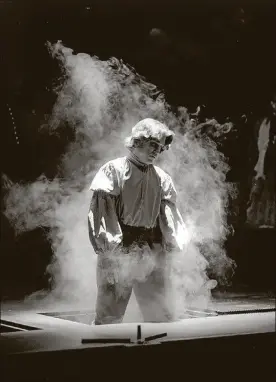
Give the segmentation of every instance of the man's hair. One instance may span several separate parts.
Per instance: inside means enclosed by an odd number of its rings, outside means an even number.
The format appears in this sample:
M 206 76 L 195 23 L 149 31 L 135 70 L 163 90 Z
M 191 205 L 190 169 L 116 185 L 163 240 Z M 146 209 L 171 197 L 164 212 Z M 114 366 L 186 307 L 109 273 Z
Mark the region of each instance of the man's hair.
M 140 146 L 146 141 L 151 139 L 159 141 L 165 137 L 165 148 L 168 149 L 173 139 L 174 133 L 164 124 L 156 120 L 149 118 L 147 118 L 140 121 L 132 128 L 132 132 L 130 136 L 125 139 L 125 146 L 130 149 L 134 147 Z

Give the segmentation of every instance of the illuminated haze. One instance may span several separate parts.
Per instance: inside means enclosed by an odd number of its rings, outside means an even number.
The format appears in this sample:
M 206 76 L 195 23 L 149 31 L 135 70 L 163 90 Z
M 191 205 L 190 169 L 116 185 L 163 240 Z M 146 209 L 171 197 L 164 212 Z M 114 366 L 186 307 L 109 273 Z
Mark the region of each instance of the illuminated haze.
M 126 154 L 124 140 L 135 123 L 144 118 L 154 118 L 167 124 L 176 134 L 171 149 L 162 155 L 159 165 L 172 176 L 178 193 L 178 205 L 187 226 L 188 241 L 185 251 L 179 254 L 174 254 L 173 261 L 172 278 L 174 286 L 170 297 L 177 307 L 177 315 L 181 316 L 185 307 L 193 305 L 199 308 L 206 308 L 210 297 L 210 290 L 214 285 L 209 284 L 206 271 L 207 267 L 211 268 L 214 278 L 222 282 L 227 282 L 227 272 L 233 268 L 233 262 L 226 256 L 223 246 L 228 230 L 226 222 L 227 205 L 232 189 L 225 181 L 225 175 L 228 169 L 222 154 L 218 151 L 214 142 L 203 133 L 204 126 L 195 126 L 184 106 L 173 113 L 162 95 L 154 85 L 148 83 L 131 68 L 114 58 L 105 62 L 85 54 L 75 54 L 59 42 L 48 46 L 50 54 L 60 62 L 63 74 L 56 101 L 49 123 L 49 134 L 58 134 L 61 125 L 74 130 L 75 140 L 69 146 L 61 161 L 57 177 L 49 182 L 43 175 L 32 184 L 15 184 L 10 190 L 7 200 L 5 212 L 18 234 L 41 226 L 50 228 L 49 238 L 51 242 L 54 255 L 48 270 L 52 277 L 52 290 L 42 301 L 78 305 L 93 310 L 96 298 L 96 285 L 95 276 L 96 256 L 89 241 L 87 222 L 87 217 L 91 194 L 89 186 L 96 171 L 107 161 Z M 27 299 L 38 302 L 39 294 L 35 293 Z M 217 135 L 224 134 L 223 130 L 216 129 Z

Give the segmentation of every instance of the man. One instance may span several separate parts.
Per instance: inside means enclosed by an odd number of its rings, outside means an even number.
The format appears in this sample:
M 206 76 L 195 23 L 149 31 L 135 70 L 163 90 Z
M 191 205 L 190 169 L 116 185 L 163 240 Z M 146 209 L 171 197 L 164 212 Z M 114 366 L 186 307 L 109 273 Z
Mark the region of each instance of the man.
M 131 136 L 125 140 L 129 152 L 127 156 L 110 161 L 100 168 L 93 180 L 90 188 L 93 192 L 88 219 L 89 233 L 90 240 L 98 257 L 97 268 L 97 282 L 98 292 L 96 306 L 96 317 L 94 322 L 96 325 L 122 322 L 129 299 L 133 289 L 145 321 L 158 322 L 173 320 L 173 309 L 172 302 L 169 296 L 170 287 L 169 280 L 169 252 L 182 250 L 184 245 L 185 231 L 184 223 L 176 206 L 176 191 L 170 176 L 158 167 L 153 165 L 159 154 L 168 149 L 173 139 L 174 134 L 163 124 L 153 119 L 148 118 L 139 122 L 133 127 Z
M 276 131 L 275 125 L 276 109 L 276 94 L 274 94 L 266 109 L 267 109 L 262 118 L 257 121 L 254 130 L 255 135 L 254 140 L 253 150 L 257 152 L 258 158 L 254 168 L 254 174 L 251 180 L 251 189 L 246 213 L 247 215 L 246 223 L 251 227 L 266 228 L 275 228 L 275 153 Z

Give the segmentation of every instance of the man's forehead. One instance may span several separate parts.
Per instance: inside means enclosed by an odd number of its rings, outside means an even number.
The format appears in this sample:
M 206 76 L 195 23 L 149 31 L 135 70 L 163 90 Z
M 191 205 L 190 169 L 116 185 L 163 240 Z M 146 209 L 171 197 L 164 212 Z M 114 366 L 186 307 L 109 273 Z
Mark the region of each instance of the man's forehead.
M 161 139 L 158 139 L 154 137 L 150 137 L 149 140 L 155 142 L 159 144 L 163 144 L 165 143 L 166 137 L 162 137 Z

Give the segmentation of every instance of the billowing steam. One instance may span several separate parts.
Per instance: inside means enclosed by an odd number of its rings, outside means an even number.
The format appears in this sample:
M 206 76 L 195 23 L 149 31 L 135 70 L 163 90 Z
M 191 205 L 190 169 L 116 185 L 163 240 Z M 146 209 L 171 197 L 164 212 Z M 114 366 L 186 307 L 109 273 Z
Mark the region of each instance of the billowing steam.
M 105 62 L 85 54 L 75 54 L 59 42 L 54 45 L 48 45 L 50 53 L 59 61 L 63 70 L 63 79 L 49 124 L 49 133 L 58 133 L 61 126 L 74 130 L 75 138 L 64 155 L 57 177 L 49 182 L 43 175 L 34 183 L 25 185 L 15 184 L 11 188 L 6 201 L 6 215 L 13 224 L 18 233 L 33 229 L 39 226 L 50 227 L 49 239 L 52 244 L 54 259 L 48 269 L 52 276 L 52 290 L 47 299 L 63 302 L 78 303 L 90 309 L 94 307 L 96 295 L 95 271 L 96 257 L 88 238 L 87 217 L 91 195 L 89 189 L 90 182 L 98 168 L 107 161 L 126 154 L 123 142 L 133 125 L 141 119 L 151 117 L 167 124 L 176 134 L 171 149 L 163 154 L 160 166 L 172 176 L 178 193 L 179 208 L 186 223 L 188 232 L 188 243 L 184 253 L 173 254 L 172 279 L 174 287 L 170 296 L 177 308 L 178 316 L 182 314 L 184 308 L 189 304 L 203 309 L 208 302 L 210 291 L 216 284 L 209 281 L 209 276 L 224 283 L 227 279 L 228 271 L 233 269 L 233 262 L 226 256 L 223 246 L 228 231 L 226 220 L 228 199 L 232 191 L 230 185 L 225 182 L 225 175 L 228 169 L 223 157 L 205 131 L 211 126 L 218 135 L 226 133 L 223 129 L 216 128 L 216 121 L 200 125 L 190 119 L 186 109 L 181 107 L 174 114 L 162 95 L 154 85 L 148 83 L 131 68 L 114 58 Z

